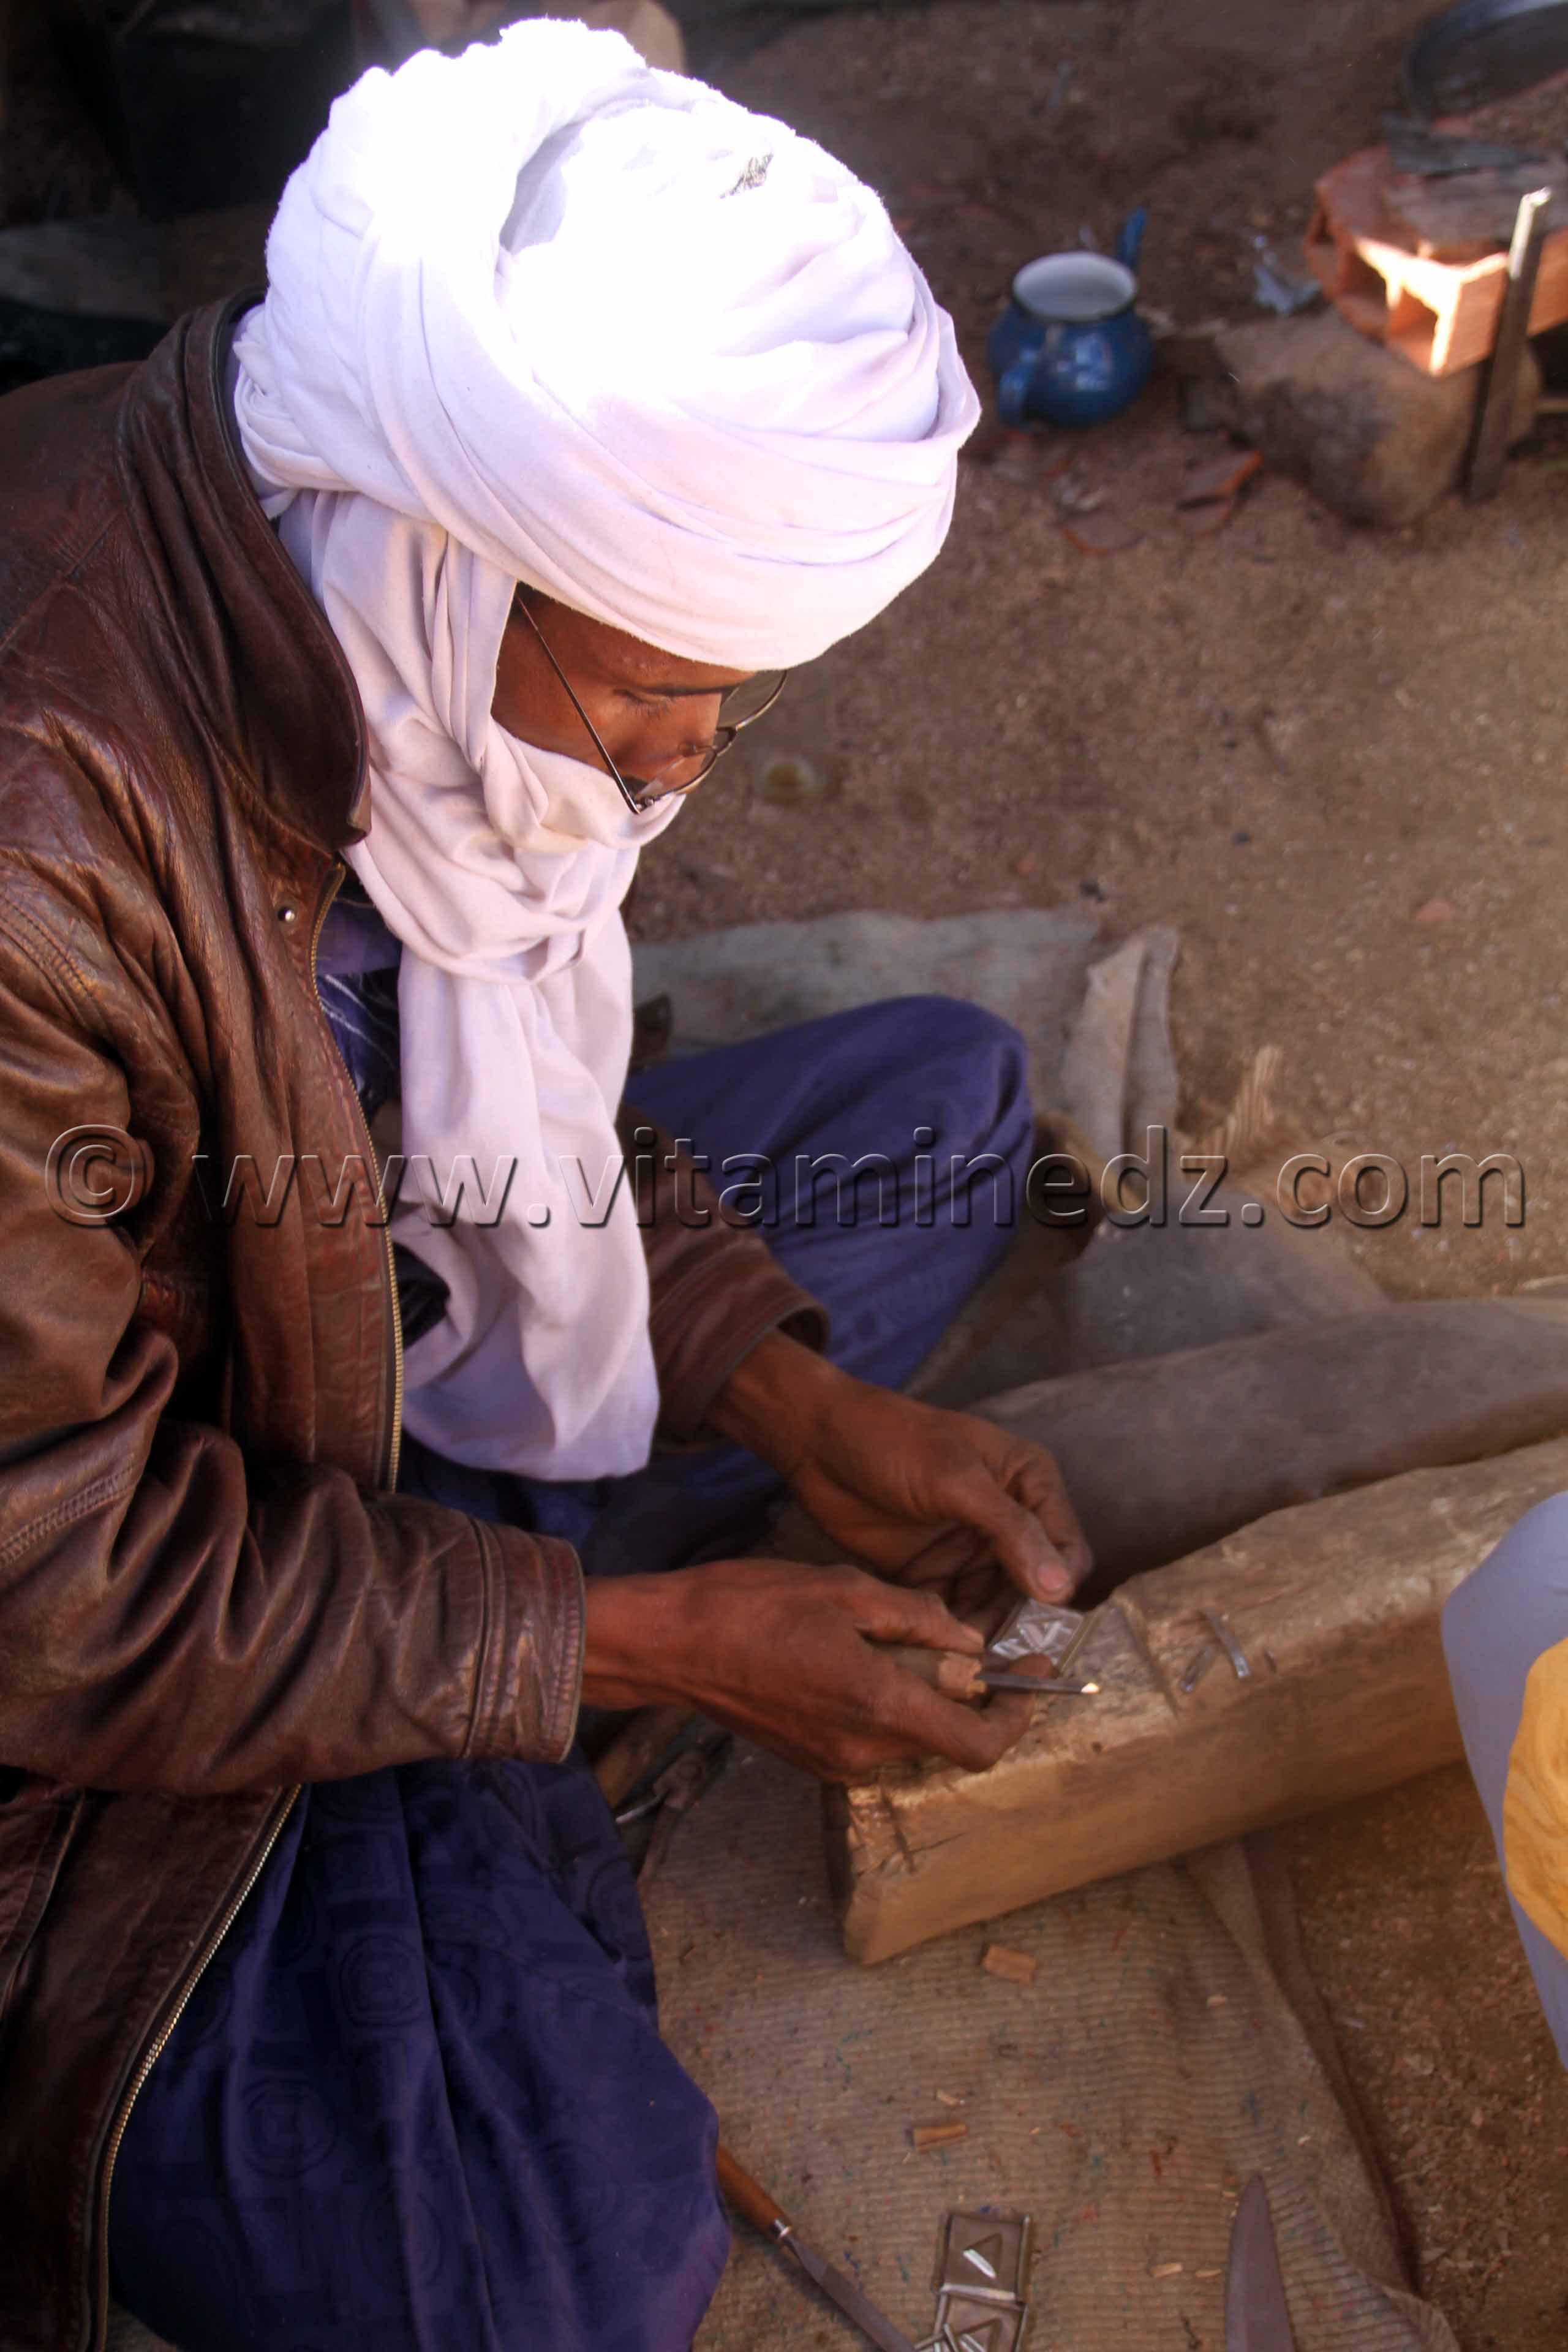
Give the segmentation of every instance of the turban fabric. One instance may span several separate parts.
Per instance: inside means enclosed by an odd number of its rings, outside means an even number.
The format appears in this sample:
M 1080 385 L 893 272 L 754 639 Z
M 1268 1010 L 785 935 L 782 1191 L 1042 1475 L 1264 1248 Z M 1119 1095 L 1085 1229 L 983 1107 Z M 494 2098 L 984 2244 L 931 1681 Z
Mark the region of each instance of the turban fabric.
M 427 52 L 348 91 L 286 190 L 268 243 L 268 295 L 236 339 L 234 406 L 253 480 L 346 654 L 366 710 L 372 775 L 371 827 L 351 857 L 403 953 L 404 1150 L 444 1189 L 465 1153 L 488 1192 L 497 1160 L 515 1170 L 499 1216 L 467 1190 L 455 1218 L 405 1201 L 393 1229 L 447 1281 L 447 1317 L 409 1353 L 409 1421 L 416 1434 L 460 1460 L 557 1478 L 628 1472 L 646 1459 L 657 1410 L 641 1239 L 625 1183 L 604 1207 L 630 1039 L 629 957 L 619 910 L 640 847 L 678 809 L 630 817 L 602 769 L 520 742 L 491 718 L 500 644 L 519 581 L 671 654 L 732 669 L 794 667 L 870 619 L 932 561 L 950 522 L 959 447 L 979 414 L 951 327 L 875 194 L 813 143 L 683 78 L 647 68 L 619 36 L 536 19 L 451 59 Z

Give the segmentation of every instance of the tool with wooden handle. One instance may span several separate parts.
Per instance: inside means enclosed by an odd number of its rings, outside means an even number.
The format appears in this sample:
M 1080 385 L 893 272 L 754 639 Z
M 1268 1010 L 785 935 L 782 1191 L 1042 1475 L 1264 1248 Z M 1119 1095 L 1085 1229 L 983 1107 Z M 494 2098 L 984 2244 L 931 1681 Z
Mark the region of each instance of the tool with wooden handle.
M 910 2340 L 870 2302 L 849 2279 L 799 2237 L 793 2222 L 769 2193 L 745 2171 L 721 2143 L 717 2155 L 719 2184 L 730 2207 L 765 2237 L 789 2251 L 822 2293 L 882 2352 L 915 2352 Z
M 1089 1696 L 1099 1692 L 1099 1683 L 1050 1676 L 1037 1678 L 1014 1671 L 1015 1661 L 994 1662 L 988 1654 L 973 1655 L 906 1645 L 879 1645 L 892 1662 L 934 1688 L 940 1695 L 963 1703 L 977 1703 L 993 1691 L 1015 1691 L 1040 1696 Z

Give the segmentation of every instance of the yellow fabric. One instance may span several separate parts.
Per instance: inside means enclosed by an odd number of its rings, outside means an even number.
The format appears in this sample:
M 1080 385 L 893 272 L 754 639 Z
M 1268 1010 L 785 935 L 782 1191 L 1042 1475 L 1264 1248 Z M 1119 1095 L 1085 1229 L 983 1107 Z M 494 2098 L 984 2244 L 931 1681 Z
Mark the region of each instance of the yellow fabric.
M 1519 1728 L 1511 1750 L 1503 1805 L 1504 1872 L 1511 1893 L 1536 1927 L 1568 1958 L 1568 1640 L 1541 1654 L 1528 1677 Z

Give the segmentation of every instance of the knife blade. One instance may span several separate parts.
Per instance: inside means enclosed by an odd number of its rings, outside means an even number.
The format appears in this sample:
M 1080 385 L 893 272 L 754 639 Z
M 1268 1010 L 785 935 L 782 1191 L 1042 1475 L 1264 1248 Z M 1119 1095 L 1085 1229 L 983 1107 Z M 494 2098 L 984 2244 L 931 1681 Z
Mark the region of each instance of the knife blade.
M 1267 2189 L 1261 2175 L 1253 2175 L 1244 2189 L 1233 2224 L 1227 2261 L 1226 2292 L 1226 2352 L 1296 2352 Z
M 845 2273 L 832 2265 L 791 2228 L 785 2232 L 774 2231 L 775 2241 L 788 2248 L 815 2284 L 881 2352 L 915 2352 L 910 2340 L 873 2305 Z
M 726 2200 L 761 2232 L 776 2244 L 788 2250 L 816 2285 L 880 2352 L 915 2352 L 912 2343 L 847 2276 L 800 2237 L 789 2217 L 764 2189 L 742 2168 L 726 2147 L 721 2144 L 717 2158 L 718 2179 Z

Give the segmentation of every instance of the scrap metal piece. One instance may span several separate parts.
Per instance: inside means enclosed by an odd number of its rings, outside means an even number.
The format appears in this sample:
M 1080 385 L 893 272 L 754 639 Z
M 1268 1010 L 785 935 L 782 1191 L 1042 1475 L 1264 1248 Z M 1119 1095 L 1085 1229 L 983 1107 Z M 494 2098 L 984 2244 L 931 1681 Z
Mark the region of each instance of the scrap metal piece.
M 956 2211 L 949 2212 L 943 2229 L 938 2276 L 939 2292 L 953 2292 L 983 2299 L 1016 2303 L 1025 2299 L 1032 2235 L 1032 2217 L 1026 2214 Z
M 1184 1695 L 1190 1695 L 1215 1662 L 1219 1654 L 1218 1645 L 1213 1641 L 1205 1641 L 1193 1655 L 1179 1679 L 1177 1688 Z
M 1206 1603 L 1201 1612 L 1226 1654 L 1238 1681 L 1251 1678 L 1253 1667 L 1224 1613 Z

